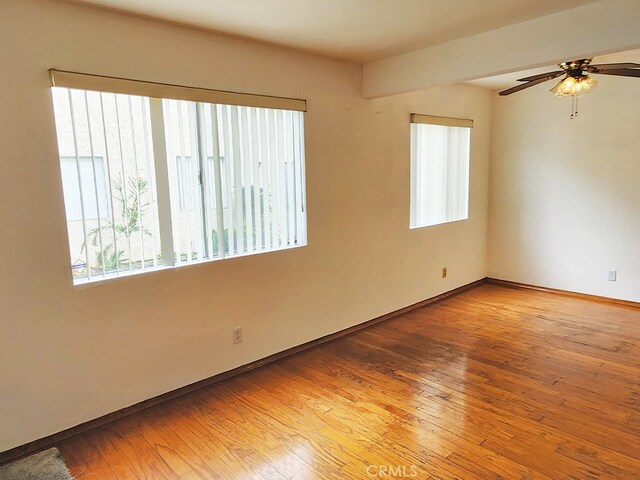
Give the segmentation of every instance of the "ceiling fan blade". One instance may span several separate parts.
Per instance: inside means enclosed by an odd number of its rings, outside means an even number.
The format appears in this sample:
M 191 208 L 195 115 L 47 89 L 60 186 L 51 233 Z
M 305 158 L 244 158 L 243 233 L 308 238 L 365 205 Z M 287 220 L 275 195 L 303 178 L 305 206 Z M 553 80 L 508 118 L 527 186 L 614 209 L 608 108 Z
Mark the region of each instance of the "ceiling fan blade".
M 525 83 L 516 86 L 499 92 L 499 95 L 502 96 L 509 95 L 530 87 L 534 86 L 552 79 L 558 77 L 556 76 L 560 76 L 554 72 L 554 74 Z
M 593 72 L 594 74 L 605 75 L 612 75 L 632 77 L 640 77 L 640 69 L 632 69 L 622 68 L 620 69 L 613 69 L 595 72 Z
M 624 68 L 640 68 L 640 64 L 634 63 L 613 63 L 609 64 L 600 64 L 590 65 L 585 69 L 589 71 L 593 68 L 599 70 L 615 69 Z
M 541 78 L 546 78 L 548 77 L 549 79 L 558 77 L 559 76 L 565 72 L 561 70 L 558 71 L 548 72 L 519 79 L 517 80 L 520 81 L 532 81 L 537 80 Z

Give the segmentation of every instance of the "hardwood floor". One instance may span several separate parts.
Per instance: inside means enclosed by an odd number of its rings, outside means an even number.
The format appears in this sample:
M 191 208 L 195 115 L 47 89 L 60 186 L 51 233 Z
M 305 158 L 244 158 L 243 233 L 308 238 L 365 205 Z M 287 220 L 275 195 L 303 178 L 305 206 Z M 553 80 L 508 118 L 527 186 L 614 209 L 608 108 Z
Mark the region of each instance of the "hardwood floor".
M 59 446 L 70 468 L 79 480 L 152 479 L 401 479 L 633 479 L 640 479 L 640 309 L 484 284 L 472 290 L 170 402 L 64 442 Z

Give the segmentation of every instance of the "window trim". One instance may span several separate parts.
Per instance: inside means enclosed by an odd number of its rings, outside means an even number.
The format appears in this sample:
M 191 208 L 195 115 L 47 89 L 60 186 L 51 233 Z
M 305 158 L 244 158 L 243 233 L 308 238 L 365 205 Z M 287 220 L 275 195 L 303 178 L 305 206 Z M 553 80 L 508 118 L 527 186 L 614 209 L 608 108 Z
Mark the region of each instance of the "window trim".
M 468 119 L 460 118 L 439 116 L 411 113 L 409 122 L 414 123 L 436 125 L 445 126 L 473 128 L 474 123 L 472 119 Z
M 50 87 L 63 87 L 72 89 L 116 93 L 149 97 L 191 101 L 205 103 L 299 111 L 307 112 L 306 99 L 245 93 L 213 89 L 202 87 L 194 87 L 172 84 L 76 72 L 49 68 Z

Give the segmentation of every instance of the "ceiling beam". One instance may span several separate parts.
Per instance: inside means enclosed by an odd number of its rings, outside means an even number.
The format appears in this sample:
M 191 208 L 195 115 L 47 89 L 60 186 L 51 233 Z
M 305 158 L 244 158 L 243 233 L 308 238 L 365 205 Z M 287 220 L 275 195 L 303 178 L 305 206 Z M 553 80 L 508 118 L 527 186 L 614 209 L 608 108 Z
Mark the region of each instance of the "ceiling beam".
M 640 47 L 640 0 L 602 0 L 594 3 L 483 33 L 381 60 L 368 63 L 363 66 L 363 95 L 367 98 L 374 98 L 424 89 L 433 86 L 465 81 L 547 65 L 570 59 L 587 58 L 595 55 Z

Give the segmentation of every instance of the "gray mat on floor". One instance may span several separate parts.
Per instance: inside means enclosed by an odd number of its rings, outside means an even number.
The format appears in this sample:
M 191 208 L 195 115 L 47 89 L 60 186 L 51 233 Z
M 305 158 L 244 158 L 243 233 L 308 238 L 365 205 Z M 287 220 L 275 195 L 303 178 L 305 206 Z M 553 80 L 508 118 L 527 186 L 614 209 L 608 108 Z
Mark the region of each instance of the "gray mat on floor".
M 15 461 L 0 467 L 0 480 L 73 480 L 73 478 L 68 470 L 62 457 L 57 448 L 51 448 L 46 450 Z

